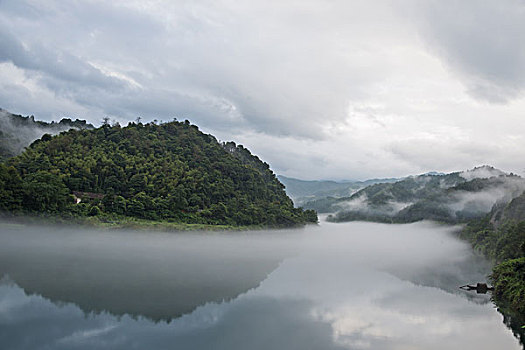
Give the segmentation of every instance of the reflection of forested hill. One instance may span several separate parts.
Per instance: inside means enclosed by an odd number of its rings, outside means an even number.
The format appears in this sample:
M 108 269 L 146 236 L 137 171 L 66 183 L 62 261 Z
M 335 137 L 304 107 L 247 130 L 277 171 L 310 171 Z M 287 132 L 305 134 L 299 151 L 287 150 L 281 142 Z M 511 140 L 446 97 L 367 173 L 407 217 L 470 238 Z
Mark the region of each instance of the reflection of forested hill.
M 197 233 L 186 235 L 108 231 L 91 231 L 35 227 L 13 228 L 0 226 L 0 276 L 13 281 L 30 294 L 39 294 L 55 302 L 73 302 L 86 312 L 107 312 L 117 315 L 127 314 L 146 317 L 155 320 L 167 320 L 181 316 L 208 302 L 219 302 L 234 298 L 250 289 L 258 286 L 278 265 L 284 253 L 278 249 L 268 249 L 241 235 L 204 235 Z

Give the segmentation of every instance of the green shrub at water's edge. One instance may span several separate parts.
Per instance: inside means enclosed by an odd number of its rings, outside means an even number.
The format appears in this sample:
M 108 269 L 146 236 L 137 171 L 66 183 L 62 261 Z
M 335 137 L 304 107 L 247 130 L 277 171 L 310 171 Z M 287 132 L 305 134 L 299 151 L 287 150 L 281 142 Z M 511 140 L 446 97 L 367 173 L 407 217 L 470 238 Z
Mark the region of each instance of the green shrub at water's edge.
M 525 315 L 525 257 L 508 260 L 494 267 L 491 277 L 495 290 L 493 295 L 496 302 L 501 301 L 506 302 L 510 307 L 518 312 L 522 315 Z
M 525 223 L 523 210 L 523 203 L 525 199 L 525 195 L 521 195 L 504 206 L 495 206 L 491 213 L 482 219 L 470 221 L 460 233 L 460 237 L 470 242 L 475 249 L 497 263 L 492 272 L 491 279 L 494 286 L 493 298 L 497 305 L 518 314 L 521 319 L 525 319 Z

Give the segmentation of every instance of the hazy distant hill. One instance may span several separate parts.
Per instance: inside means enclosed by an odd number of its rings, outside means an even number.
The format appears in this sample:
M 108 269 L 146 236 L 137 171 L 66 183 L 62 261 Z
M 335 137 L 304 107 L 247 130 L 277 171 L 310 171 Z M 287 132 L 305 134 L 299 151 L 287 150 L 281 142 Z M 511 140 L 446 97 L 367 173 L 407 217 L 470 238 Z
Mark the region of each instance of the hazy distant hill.
M 508 174 L 488 166 L 482 166 L 469 171 L 435 175 L 429 174 L 409 177 L 397 182 L 372 185 L 358 191 L 349 197 L 339 198 L 327 198 L 305 203 L 303 207 L 317 210 L 321 212 L 336 213 L 330 220 L 339 221 L 364 220 L 387 222 L 412 222 L 426 219 L 450 222 L 464 221 L 471 218 L 480 217 L 488 213 L 496 203 L 507 203 L 522 193 L 525 188 L 525 181 L 520 177 L 512 174 Z
M 411 176 L 396 182 L 373 184 L 362 189 L 350 196 L 339 198 L 329 198 L 305 203 L 304 207 L 311 208 L 316 208 L 319 212 L 330 213 L 340 212 L 357 213 L 371 215 L 376 214 L 391 216 L 410 204 L 433 193 L 436 193 L 442 189 L 453 186 L 458 183 L 467 181 L 456 173 L 445 175 L 441 175 L 425 174 L 417 176 Z
M 301 180 L 280 175 L 278 175 L 278 179 L 285 185 L 285 189 L 287 193 L 297 205 L 301 205 L 307 202 L 327 197 L 348 197 L 358 190 L 375 183 L 386 183 L 398 181 L 399 179 L 390 178 L 386 179 L 372 179 L 364 181 L 352 181 L 350 180 L 337 182 L 335 181 L 322 180 L 312 181 Z
M 41 138 L 45 134 L 55 135 L 61 132 L 71 129 L 94 129 L 93 125 L 89 124 L 84 120 L 72 120 L 65 117 L 57 123 L 53 122 L 49 123 L 41 121 L 36 121 L 33 116 L 29 116 L 25 117 L 20 115 L 13 114 L 0 108 L 0 160 L 14 156 L 22 152 L 24 148 L 28 146 L 34 141 Z

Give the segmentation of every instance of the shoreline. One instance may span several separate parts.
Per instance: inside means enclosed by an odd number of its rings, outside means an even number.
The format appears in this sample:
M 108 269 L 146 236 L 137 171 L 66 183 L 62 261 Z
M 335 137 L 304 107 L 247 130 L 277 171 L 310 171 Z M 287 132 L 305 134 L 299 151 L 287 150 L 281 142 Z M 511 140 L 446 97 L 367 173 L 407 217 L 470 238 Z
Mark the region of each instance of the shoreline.
M 143 231 L 176 232 L 207 231 L 216 231 L 220 232 L 227 231 L 258 231 L 268 229 L 291 229 L 304 227 L 309 224 L 290 226 L 273 226 L 259 225 L 241 226 L 217 224 L 189 223 L 158 220 L 151 220 L 128 217 L 69 217 L 54 215 L 25 216 L 9 213 L 9 216 L 3 215 L 0 216 L 0 228 L 6 226 L 11 228 L 38 225 L 60 225 L 66 227 L 96 228 L 99 229 L 116 230 L 127 229 Z

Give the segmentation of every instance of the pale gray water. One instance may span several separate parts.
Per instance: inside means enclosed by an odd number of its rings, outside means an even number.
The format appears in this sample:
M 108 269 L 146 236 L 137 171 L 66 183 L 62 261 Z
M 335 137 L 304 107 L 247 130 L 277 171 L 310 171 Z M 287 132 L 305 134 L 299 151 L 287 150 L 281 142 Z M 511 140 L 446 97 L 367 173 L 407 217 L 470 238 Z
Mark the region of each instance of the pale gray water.
M 324 224 L 298 230 L 242 233 L 180 234 L 133 232 L 92 232 L 84 230 L 37 228 L 0 228 L 0 275 L 4 276 L 0 285 L 0 348 L 7 349 L 376 349 L 521 349 L 520 344 L 505 325 L 487 295 L 478 295 L 458 290 L 459 285 L 484 281 L 491 268 L 484 259 L 474 256 L 469 246 L 452 235 L 453 228 L 427 223 L 404 225 L 387 225 L 367 223 Z

